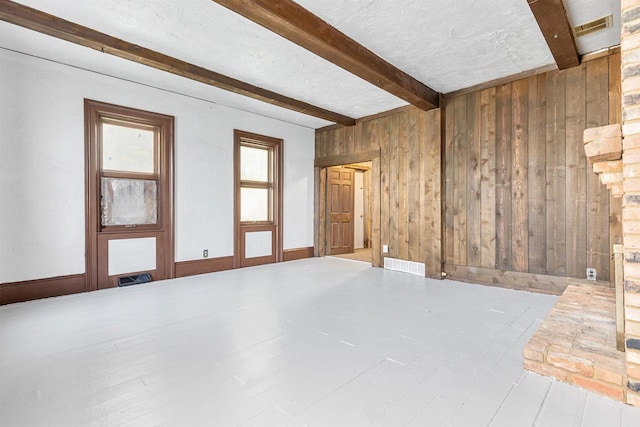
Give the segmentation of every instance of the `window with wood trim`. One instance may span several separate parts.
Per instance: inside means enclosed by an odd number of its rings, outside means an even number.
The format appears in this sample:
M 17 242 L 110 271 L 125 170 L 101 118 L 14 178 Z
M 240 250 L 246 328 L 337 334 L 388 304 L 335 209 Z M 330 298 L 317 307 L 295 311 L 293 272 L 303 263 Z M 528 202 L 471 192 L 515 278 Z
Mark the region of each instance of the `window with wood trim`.
M 97 143 L 100 202 L 99 225 L 100 230 L 124 228 L 157 228 L 161 223 L 159 206 L 163 204 L 160 178 L 162 171 L 159 159 L 160 145 L 160 126 L 156 124 L 143 123 L 133 117 L 124 118 L 111 116 L 102 112 L 97 119 Z
M 269 141 L 252 139 L 245 136 L 240 136 L 238 144 L 240 171 L 239 185 L 240 195 L 240 223 L 245 224 L 273 224 L 277 213 L 274 201 L 277 196 L 275 187 L 277 174 L 276 145 Z
M 234 266 L 241 267 L 282 261 L 282 172 L 283 140 L 236 130 L 234 134 L 235 206 L 235 225 Z

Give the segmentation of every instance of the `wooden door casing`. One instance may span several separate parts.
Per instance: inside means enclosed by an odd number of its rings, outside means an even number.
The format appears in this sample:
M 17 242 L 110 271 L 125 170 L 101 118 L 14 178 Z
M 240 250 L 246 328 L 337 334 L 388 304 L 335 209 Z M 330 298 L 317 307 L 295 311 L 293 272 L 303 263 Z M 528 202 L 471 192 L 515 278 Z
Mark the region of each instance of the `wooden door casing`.
M 327 176 L 327 188 L 328 231 L 327 254 L 332 255 L 349 253 L 353 253 L 354 249 L 353 239 L 354 231 L 354 208 L 353 204 L 354 196 L 354 170 L 349 168 L 340 167 L 328 167 Z

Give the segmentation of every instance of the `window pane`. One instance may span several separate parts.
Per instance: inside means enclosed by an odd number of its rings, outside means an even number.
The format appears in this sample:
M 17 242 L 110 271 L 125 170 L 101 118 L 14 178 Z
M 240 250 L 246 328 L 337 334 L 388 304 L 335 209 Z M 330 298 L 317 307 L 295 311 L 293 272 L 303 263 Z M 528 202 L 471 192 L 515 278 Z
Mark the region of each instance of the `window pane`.
M 144 180 L 109 178 L 103 177 L 101 185 L 102 190 L 101 217 L 101 222 L 103 226 L 123 225 L 134 225 L 157 224 L 157 182 L 152 180 Z
M 241 221 L 270 221 L 270 216 L 269 214 L 270 210 L 269 189 L 257 188 L 241 188 Z
M 151 130 L 145 130 L 106 123 L 102 123 L 102 169 L 105 170 L 129 172 L 150 173 L 154 173 L 154 132 Z
M 270 150 L 245 146 L 241 146 L 241 180 L 265 182 L 269 182 L 269 151 Z

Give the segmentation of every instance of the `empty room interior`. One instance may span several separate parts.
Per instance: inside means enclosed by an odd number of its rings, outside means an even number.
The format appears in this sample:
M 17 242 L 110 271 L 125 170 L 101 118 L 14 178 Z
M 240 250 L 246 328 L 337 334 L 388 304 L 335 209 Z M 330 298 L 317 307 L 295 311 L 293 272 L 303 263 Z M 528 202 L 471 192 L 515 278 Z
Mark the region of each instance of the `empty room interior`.
M 640 426 L 640 0 L 350 0 L 84 0 L 0 0 L 0 426 L 98 426 Z

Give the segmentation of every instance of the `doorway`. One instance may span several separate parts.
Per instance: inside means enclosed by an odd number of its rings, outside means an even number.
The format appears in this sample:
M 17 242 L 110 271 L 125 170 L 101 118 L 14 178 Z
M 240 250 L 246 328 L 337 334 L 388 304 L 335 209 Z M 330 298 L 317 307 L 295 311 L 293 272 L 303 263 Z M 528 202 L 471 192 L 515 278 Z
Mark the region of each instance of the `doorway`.
M 371 161 L 365 162 L 335 166 L 327 168 L 326 209 L 326 254 L 365 262 L 372 263 L 371 236 Z

